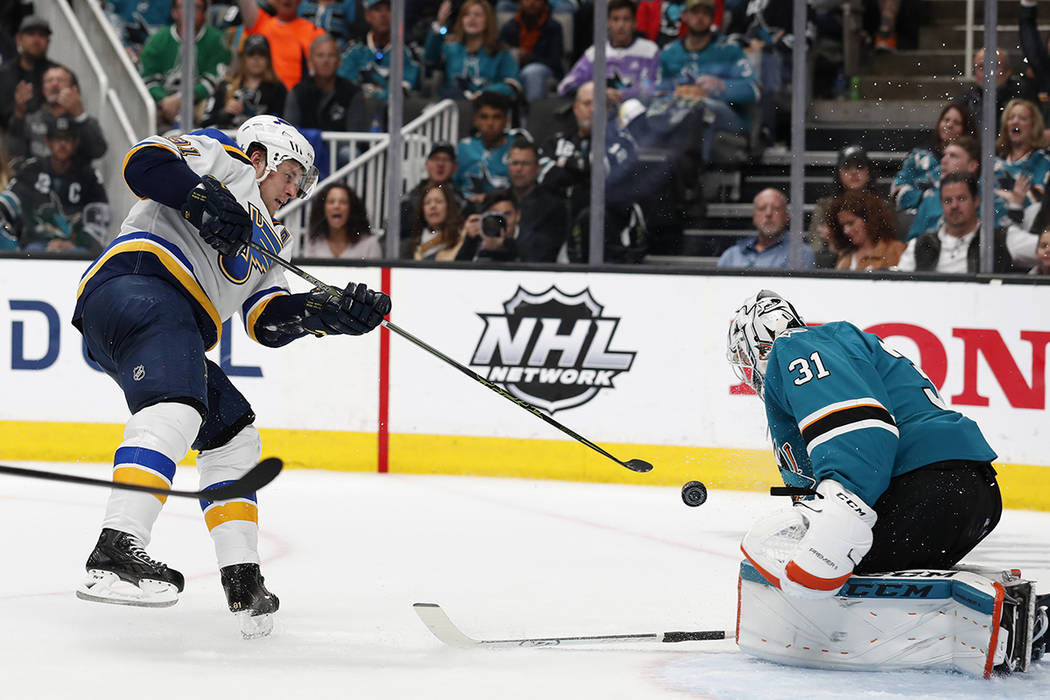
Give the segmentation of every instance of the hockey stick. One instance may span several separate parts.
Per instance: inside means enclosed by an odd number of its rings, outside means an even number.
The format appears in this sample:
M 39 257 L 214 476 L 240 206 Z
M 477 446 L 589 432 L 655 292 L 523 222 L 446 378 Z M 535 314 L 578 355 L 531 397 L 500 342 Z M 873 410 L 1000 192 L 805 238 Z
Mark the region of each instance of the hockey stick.
M 381 324 L 391 331 L 460 371 L 464 374 L 579 442 L 624 467 L 637 472 L 648 472 L 652 470 L 652 464 L 640 459 L 633 459 L 622 461 L 581 435 L 547 415 L 531 404 L 511 394 L 495 383 L 481 376 L 388 320 L 384 320 Z M 249 246 L 271 261 L 278 264 L 315 286 L 334 296 L 342 295 L 341 290 L 324 283 L 295 265 L 272 253 L 254 242 L 250 242 Z
M 269 483 L 280 473 L 284 463 L 279 459 L 271 457 L 263 460 L 240 478 L 217 488 L 200 491 L 182 491 L 66 474 L 0 465 L 0 474 L 4 474 L 87 485 L 100 486 L 125 490 L 146 492 L 160 495 L 220 501 L 248 496 Z
M 420 619 L 439 640 L 449 646 L 460 648 L 466 648 L 482 646 L 491 648 L 502 647 L 541 647 L 571 645 L 583 645 L 642 642 L 654 642 L 673 643 L 689 641 L 721 640 L 733 637 L 733 633 L 720 630 L 685 632 L 671 632 L 640 634 L 533 638 L 494 640 L 477 640 L 466 635 L 455 626 L 441 607 L 433 603 L 416 603 L 412 606 Z

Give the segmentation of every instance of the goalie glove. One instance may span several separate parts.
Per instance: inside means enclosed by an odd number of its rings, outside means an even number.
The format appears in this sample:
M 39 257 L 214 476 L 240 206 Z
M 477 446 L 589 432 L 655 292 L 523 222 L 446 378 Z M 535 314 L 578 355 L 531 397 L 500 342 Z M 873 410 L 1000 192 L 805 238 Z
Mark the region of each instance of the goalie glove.
M 361 284 L 349 283 L 340 296 L 334 296 L 321 289 L 315 289 L 307 295 L 302 328 L 313 335 L 341 334 L 360 335 L 375 329 L 390 311 L 391 303 L 389 296 L 381 292 L 376 292 Z
M 872 528 L 877 520 L 876 512 L 857 496 L 833 479 L 824 479 L 817 487 L 817 497 L 808 501 L 799 501 L 790 508 L 776 512 L 756 523 L 745 537 L 741 546 L 744 553 L 769 582 L 791 596 L 814 599 L 831 597 L 843 586 L 872 545 Z
M 249 215 L 225 185 L 210 175 L 205 175 L 201 181 L 188 195 L 182 210 L 183 217 L 198 229 L 202 238 L 211 246 L 224 255 L 231 256 L 238 255 L 252 238 L 252 224 Z

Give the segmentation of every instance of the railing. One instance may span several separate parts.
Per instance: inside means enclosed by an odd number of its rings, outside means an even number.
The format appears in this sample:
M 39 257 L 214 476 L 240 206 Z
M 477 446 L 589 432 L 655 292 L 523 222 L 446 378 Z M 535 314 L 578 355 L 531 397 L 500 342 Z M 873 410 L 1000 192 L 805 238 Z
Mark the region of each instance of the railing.
M 387 134 L 341 132 L 323 132 L 322 137 L 328 145 L 331 175 L 318 184 L 317 191 L 331 182 L 346 182 L 362 199 L 374 233 L 381 237 L 387 228 L 388 216 L 399 216 L 398 206 L 390 207 L 386 181 L 387 154 L 390 140 Z M 426 108 L 420 116 L 400 129 L 403 140 L 402 164 L 402 186 L 395 199 L 416 186 L 425 176 L 424 162 L 432 144 L 441 141 L 455 142 L 458 136 L 458 111 L 455 103 L 449 99 Z M 293 235 L 299 238 L 306 232 L 307 201 L 295 200 L 277 212 L 277 216 Z M 349 144 L 352 149 L 363 142 L 372 144 L 367 150 L 336 170 L 337 155 L 340 148 Z
M 40 13 L 50 21 L 53 31 L 49 52 L 51 58 L 67 66 L 77 74 L 86 112 L 97 119 L 108 146 L 108 151 L 101 161 L 100 168 L 110 205 L 117 223 L 136 200 L 123 181 L 122 166 L 124 155 L 138 140 L 152 132 L 155 122 L 155 105 L 120 41 L 97 3 L 77 3 L 82 10 L 75 18 L 67 0 L 57 0 L 49 3 L 36 3 Z

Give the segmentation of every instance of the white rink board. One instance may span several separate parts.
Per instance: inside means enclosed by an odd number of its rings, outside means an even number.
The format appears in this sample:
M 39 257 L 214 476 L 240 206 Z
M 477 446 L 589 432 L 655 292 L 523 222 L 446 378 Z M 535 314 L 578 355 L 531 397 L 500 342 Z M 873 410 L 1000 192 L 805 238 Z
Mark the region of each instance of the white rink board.
M 1045 362 L 1050 328 L 1050 286 L 800 278 L 396 268 L 392 269 L 393 322 L 464 364 L 470 363 L 487 324 L 479 314 L 500 315 L 519 287 L 535 295 L 555 287 L 571 297 L 588 290 L 606 327 L 618 319 L 605 347 L 610 356 L 634 353 L 630 366 L 584 404 L 555 411 L 555 418 L 597 442 L 748 448 L 767 448 L 761 404 L 752 396 L 729 393 L 735 381 L 724 358 L 725 333 L 731 313 L 748 294 L 767 286 L 790 298 L 809 323 L 847 319 L 864 329 L 881 324 L 908 324 L 945 360 L 942 396 L 950 405 L 977 420 L 1003 462 L 1050 466 L 1040 430 L 1049 424 Z M 123 423 L 127 410 L 108 378 L 88 368 L 82 357 L 79 335 L 69 323 L 76 284 L 86 262 L 0 260 L 0 386 L 8 400 L 0 404 L 0 420 Z M 263 377 L 238 376 L 233 379 L 255 407 L 260 427 L 372 432 L 378 423 L 379 334 L 358 338 L 304 339 L 277 351 L 257 346 L 247 338 L 236 319 L 228 362 L 237 367 L 259 367 Z M 561 434 L 397 336 L 390 340 L 390 433 L 560 439 Z M 22 356 L 41 359 L 48 347 L 48 325 L 43 312 L 12 310 L 11 301 L 50 304 L 60 320 L 58 358 L 47 369 L 13 369 L 12 334 L 16 323 L 23 325 Z M 339 286 L 351 279 L 379 287 L 380 268 L 310 267 L 308 272 Z M 992 370 L 988 354 L 963 338 L 977 334 L 1001 340 L 1003 352 L 992 354 L 999 376 Z M 918 362 L 920 350 L 914 341 L 895 335 L 888 343 Z M 973 405 L 974 386 L 987 405 Z M 307 287 L 288 274 L 295 292 Z

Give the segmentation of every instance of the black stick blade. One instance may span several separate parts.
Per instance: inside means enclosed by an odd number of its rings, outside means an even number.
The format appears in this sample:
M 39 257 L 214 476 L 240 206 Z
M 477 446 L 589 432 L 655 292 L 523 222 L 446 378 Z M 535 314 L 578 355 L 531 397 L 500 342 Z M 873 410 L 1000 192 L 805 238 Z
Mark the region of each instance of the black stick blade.
M 627 468 L 637 472 L 650 472 L 653 468 L 652 464 L 640 459 L 632 459 L 621 464 Z
M 283 462 L 278 458 L 271 457 L 261 461 L 241 478 L 220 488 L 206 490 L 201 496 L 210 500 L 219 501 L 245 497 L 262 488 L 274 480 L 283 468 Z

